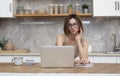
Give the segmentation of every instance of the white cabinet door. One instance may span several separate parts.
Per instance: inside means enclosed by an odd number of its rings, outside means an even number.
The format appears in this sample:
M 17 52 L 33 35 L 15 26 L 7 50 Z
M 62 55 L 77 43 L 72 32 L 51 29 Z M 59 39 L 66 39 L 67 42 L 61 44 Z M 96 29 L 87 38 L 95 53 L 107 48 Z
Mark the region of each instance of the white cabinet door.
M 41 63 L 41 59 L 40 56 L 24 56 L 23 58 L 23 62 L 26 62 L 26 60 L 34 60 L 35 63 Z
M 94 63 L 116 63 L 117 59 L 116 61 L 116 56 L 94 56 Z
M 94 56 L 90 56 L 88 57 L 91 63 L 94 63 Z
M 39 55 L 35 56 L 33 56 L 27 55 L 29 56 L 25 55 L 27 56 L 23 55 L 25 56 L 20 55 L 22 56 L 19 56 L 15 55 L 17 56 L 13 55 L 15 56 L 9 55 L 11 56 L 0 56 L 0 62 L 12 62 L 12 59 L 15 57 L 23 57 L 23 62 L 26 62 L 26 60 L 34 60 L 35 63 L 40 63 L 41 61 L 41 59 Z
M 120 0 L 93 0 L 93 16 L 120 16 Z
M 13 56 L 0 56 L 0 62 L 12 62 Z
M 13 0 L 0 0 L 0 18 L 3 17 L 13 17 L 13 8 L 12 10 L 13 6 Z
M 117 56 L 117 63 L 120 63 L 120 56 Z

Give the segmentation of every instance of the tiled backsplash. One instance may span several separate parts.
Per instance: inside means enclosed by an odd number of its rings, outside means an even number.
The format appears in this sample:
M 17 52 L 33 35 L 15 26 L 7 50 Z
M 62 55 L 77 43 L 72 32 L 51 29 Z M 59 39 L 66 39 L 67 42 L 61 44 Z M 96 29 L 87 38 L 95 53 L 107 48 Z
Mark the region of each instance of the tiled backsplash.
M 16 49 L 25 49 L 29 48 L 32 52 L 36 52 L 39 51 L 41 45 L 54 45 L 56 41 L 56 35 L 60 33 L 63 33 L 63 28 L 64 18 L 66 17 L 44 17 L 36 18 L 32 17 L 34 18 L 22 18 L 4 19 L 0 19 L 0 39 L 2 39 L 2 37 L 6 37 L 4 38 L 9 39 L 13 42 Z M 93 46 L 93 50 L 97 52 L 112 51 L 113 51 L 113 40 L 112 35 L 113 33 L 117 34 L 117 45 L 119 45 L 120 41 L 120 23 L 119 18 L 95 18 L 92 17 L 88 18 L 82 18 L 82 20 L 89 20 L 90 22 L 90 24 L 84 24 L 84 28 L 85 30 L 84 34 L 85 38 L 89 41 L 89 44 Z

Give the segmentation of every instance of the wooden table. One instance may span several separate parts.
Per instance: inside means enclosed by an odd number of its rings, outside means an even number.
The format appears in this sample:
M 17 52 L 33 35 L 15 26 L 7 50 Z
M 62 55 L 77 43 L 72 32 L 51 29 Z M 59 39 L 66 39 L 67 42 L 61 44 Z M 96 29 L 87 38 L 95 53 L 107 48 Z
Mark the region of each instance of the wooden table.
M 104 73 L 105 75 L 105 73 L 109 74 L 107 73 L 112 74 L 120 74 L 120 64 L 94 64 L 94 66 L 92 67 L 81 67 L 67 68 L 41 68 L 40 63 L 35 64 L 31 66 L 26 65 L 24 64 L 21 66 L 15 66 L 14 64 L 10 63 L 0 63 L 0 73 L 102 73 L 100 74 Z

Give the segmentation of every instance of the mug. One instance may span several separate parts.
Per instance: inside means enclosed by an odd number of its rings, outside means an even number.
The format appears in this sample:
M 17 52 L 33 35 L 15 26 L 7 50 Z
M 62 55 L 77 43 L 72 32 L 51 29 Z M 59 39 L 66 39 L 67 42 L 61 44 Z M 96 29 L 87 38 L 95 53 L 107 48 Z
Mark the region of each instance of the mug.
M 23 57 L 14 57 L 12 60 L 12 62 L 16 65 L 22 65 L 23 63 Z

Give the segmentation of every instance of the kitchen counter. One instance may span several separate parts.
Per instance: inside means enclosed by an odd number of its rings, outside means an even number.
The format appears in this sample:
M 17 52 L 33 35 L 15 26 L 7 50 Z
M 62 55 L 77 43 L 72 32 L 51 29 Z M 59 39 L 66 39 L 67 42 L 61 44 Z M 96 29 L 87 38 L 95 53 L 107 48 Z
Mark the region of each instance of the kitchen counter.
M 114 54 L 113 52 L 113 54 L 101 53 L 89 53 L 89 56 L 93 56 L 91 55 L 96 56 L 120 56 L 120 52 L 119 54 Z
M 40 57 L 40 53 L 0 53 L 0 56 L 38 56 L 39 55 Z
M 0 53 L 0 56 L 12 56 L 10 55 L 15 56 L 13 55 L 17 56 L 15 55 L 20 56 L 18 55 L 22 56 L 21 55 L 25 56 L 28 55 L 29 57 L 29 55 L 33 56 L 37 56 L 41 54 L 38 52 L 33 53 L 35 52 L 31 53 Z M 100 53 L 89 53 L 89 56 L 120 56 L 120 54 L 112 54 Z
M 29 66 L 24 64 L 21 66 L 15 66 L 14 64 L 10 63 L 0 63 L 0 73 L 74 73 L 78 74 L 79 73 L 87 73 L 91 74 L 95 73 L 96 75 L 96 73 L 103 74 L 120 74 L 120 64 L 94 64 L 94 66 L 92 67 L 88 67 L 84 68 L 86 67 L 81 67 L 67 68 L 41 68 L 40 63 L 38 64 L 39 63 L 35 64 L 31 65 L 33 66 Z

